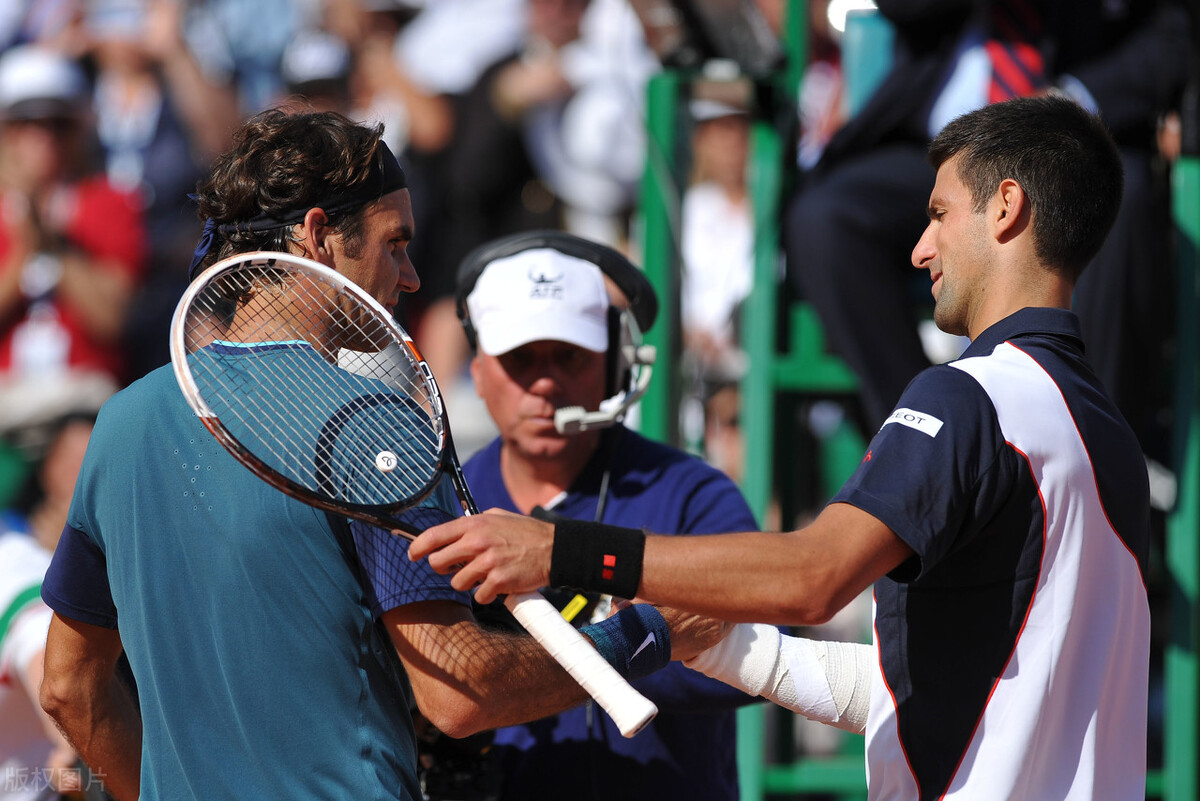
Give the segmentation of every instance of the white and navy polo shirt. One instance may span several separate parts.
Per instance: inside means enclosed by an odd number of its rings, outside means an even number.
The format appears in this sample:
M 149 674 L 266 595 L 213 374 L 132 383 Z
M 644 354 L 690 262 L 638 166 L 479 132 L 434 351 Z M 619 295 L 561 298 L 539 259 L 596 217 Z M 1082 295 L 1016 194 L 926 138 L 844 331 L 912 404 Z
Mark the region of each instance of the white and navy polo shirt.
M 876 434 L 858 470 L 834 499 L 861 508 L 887 524 L 917 555 L 875 584 L 875 642 L 879 660 L 866 733 L 870 799 L 1140 799 L 1144 797 L 1150 617 L 1143 574 L 1148 550 L 1148 481 L 1140 445 L 1084 360 L 1077 320 L 1069 311 L 1042 308 L 1019 311 L 982 332 L 958 361 L 924 370 L 906 389 L 896 410 Z

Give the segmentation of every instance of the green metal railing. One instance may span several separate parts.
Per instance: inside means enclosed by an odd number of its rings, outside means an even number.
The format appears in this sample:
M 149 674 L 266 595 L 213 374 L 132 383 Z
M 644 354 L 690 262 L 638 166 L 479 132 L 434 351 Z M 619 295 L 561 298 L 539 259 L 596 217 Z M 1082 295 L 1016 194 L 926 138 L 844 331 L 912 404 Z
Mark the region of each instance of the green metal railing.
M 680 188 L 683 184 L 678 143 L 680 93 L 686 77 L 677 71 L 665 70 L 652 77 L 647 86 L 647 162 L 640 188 L 640 217 L 643 248 L 642 267 L 658 293 L 660 308 L 659 320 L 645 335 L 645 342 L 656 347 L 655 380 L 650 383 L 641 403 L 641 430 L 649 437 L 678 445 L 679 433 L 675 421 L 680 399 L 677 364 L 680 344 L 679 309 L 680 244 L 679 240 Z
M 1175 421 L 1176 459 L 1175 469 L 1179 490 L 1177 503 L 1168 518 L 1165 560 L 1169 583 L 1170 630 L 1164 658 L 1164 711 L 1162 797 L 1168 801 L 1194 801 L 1200 798 L 1200 665 L 1198 658 L 1200 642 L 1200 469 L 1200 289 L 1200 154 L 1193 153 L 1179 159 L 1173 168 L 1172 185 L 1178 291 Z

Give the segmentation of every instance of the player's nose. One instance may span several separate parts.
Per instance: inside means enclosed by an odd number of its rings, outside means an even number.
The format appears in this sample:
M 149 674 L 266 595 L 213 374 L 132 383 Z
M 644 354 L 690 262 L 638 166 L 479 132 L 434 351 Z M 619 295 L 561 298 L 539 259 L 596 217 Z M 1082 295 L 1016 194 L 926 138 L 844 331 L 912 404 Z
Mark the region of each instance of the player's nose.
M 397 285 L 402 293 L 415 293 L 421 287 L 421 281 L 414 264 L 406 254 L 401 260 L 399 266 Z
M 929 225 L 925 230 L 912 251 L 911 262 L 916 269 L 928 269 L 936 256 L 937 251 L 933 244 L 932 225 Z

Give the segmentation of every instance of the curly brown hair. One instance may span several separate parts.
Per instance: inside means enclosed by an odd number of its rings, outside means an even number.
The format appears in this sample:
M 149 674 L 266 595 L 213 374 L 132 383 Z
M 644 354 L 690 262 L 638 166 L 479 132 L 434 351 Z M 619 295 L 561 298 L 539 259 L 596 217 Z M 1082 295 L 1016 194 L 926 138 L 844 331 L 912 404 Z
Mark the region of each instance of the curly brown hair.
M 213 220 L 217 226 L 245 222 L 263 215 L 282 219 L 321 204 L 323 199 L 353 189 L 369 179 L 381 146 L 382 125 L 361 125 L 336 112 L 292 112 L 274 108 L 255 114 L 236 131 L 231 149 L 216 159 L 208 178 L 199 184 L 196 195 L 199 218 Z M 237 253 L 261 250 L 286 251 L 292 238 L 290 225 L 259 231 L 224 229 L 202 263 L 204 267 Z M 362 244 L 362 212 L 365 204 L 329 213 L 329 225 L 343 236 L 348 253 L 353 257 Z

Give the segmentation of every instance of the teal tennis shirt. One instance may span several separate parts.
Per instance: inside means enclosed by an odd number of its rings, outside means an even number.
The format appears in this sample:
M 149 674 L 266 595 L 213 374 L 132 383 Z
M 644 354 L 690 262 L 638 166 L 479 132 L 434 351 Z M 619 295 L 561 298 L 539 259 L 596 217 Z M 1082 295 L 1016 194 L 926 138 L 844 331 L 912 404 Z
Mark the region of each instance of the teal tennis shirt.
M 142 800 L 282 798 L 324 800 L 419 799 L 409 701 L 391 671 L 371 610 L 380 606 L 360 584 L 357 569 L 323 513 L 274 490 L 226 453 L 185 403 L 169 367 L 161 368 L 115 396 L 101 411 L 79 479 L 66 530 L 42 591 L 47 603 L 61 615 L 96 625 L 118 628 L 135 676 L 143 726 Z M 425 564 L 394 559 L 396 590 L 383 608 L 421 600 L 457 598 L 446 578 L 430 572 Z M 405 540 L 375 531 L 392 548 L 404 548 Z

